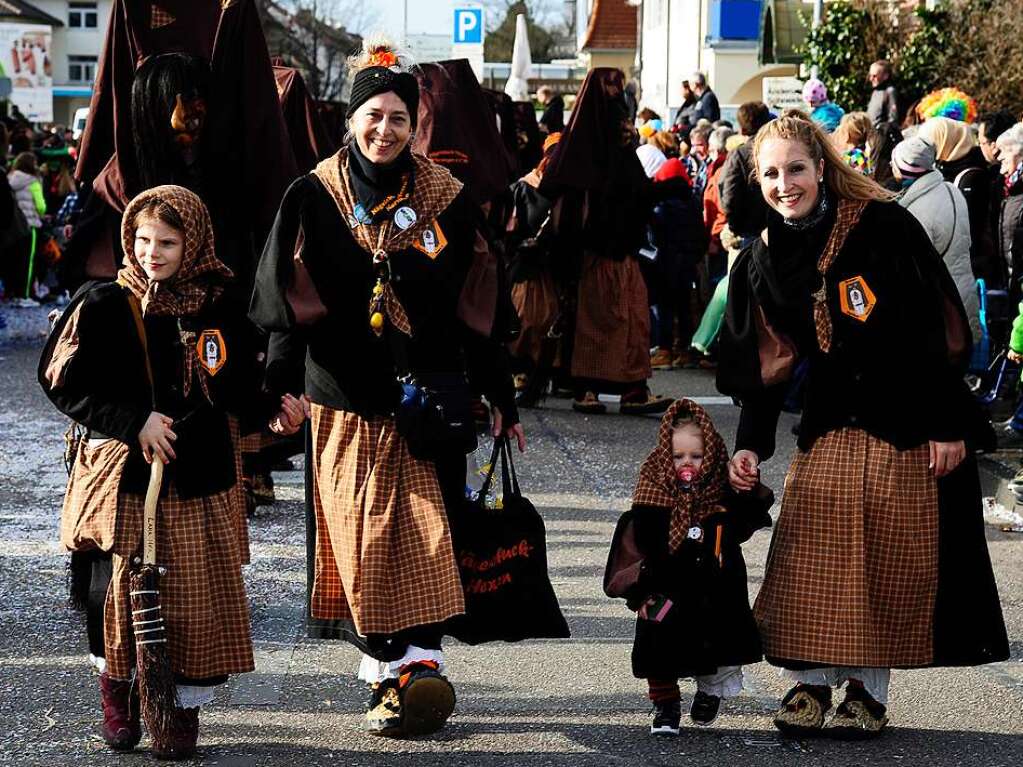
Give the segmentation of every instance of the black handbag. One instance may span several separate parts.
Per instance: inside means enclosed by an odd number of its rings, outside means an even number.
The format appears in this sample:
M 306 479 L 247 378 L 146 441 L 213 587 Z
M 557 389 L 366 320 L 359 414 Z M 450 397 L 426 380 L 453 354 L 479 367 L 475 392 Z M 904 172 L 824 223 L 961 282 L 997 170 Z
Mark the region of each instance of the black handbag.
M 470 388 L 465 373 L 435 374 L 415 376 L 409 375 L 400 379 L 402 394 L 396 417 L 396 429 L 405 439 L 411 454 L 420 460 L 433 460 L 445 455 L 469 453 L 477 447 L 475 420 L 472 413 Z
M 567 638 L 571 634 L 548 576 L 546 546 L 546 529 L 542 518 L 528 499 L 522 496 L 511 458 L 511 452 L 507 438 L 495 440 L 489 471 L 477 496 L 450 515 L 452 538 L 465 596 L 466 613 L 448 622 L 447 633 L 470 645 L 494 641 L 512 642 L 538 638 Z M 504 498 L 499 508 L 489 509 L 484 503 L 500 457 Z

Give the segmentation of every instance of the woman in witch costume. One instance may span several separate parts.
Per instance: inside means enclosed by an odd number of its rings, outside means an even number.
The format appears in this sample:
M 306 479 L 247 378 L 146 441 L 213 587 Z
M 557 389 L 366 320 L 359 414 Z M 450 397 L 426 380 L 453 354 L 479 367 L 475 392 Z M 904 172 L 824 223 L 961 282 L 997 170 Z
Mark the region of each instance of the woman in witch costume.
M 389 42 L 368 40 L 353 61 L 354 77 L 348 113 L 349 139 L 340 151 L 293 184 L 286 195 L 258 269 L 249 317 L 272 333 L 267 363 L 267 388 L 302 396 L 305 413 L 282 410 L 271 426 L 279 433 L 295 432 L 307 413 L 311 417 L 310 486 L 315 515 L 315 558 L 310 605 L 310 619 L 339 622 L 343 636 L 365 653 L 359 674 L 372 688 L 364 727 L 371 733 L 390 736 L 436 732 L 455 707 L 454 690 L 444 676 L 443 623 L 464 612 L 464 598 L 445 508 L 464 502 L 465 454 L 475 443 L 468 407 L 470 387 L 483 392 L 493 407 L 494 434 L 509 433 L 524 448 L 505 351 L 491 335 L 498 299 L 496 286 L 487 278 L 489 255 L 477 227 L 480 213 L 462 185 L 445 169 L 410 150 L 420 94 L 417 83 Z M 444 418 L 422 425 L 423 387 L 446 402 Z M 466 425 L 471 439 L 427 444 Z
M 884 730 L 891 668 L 979 665 L 1008 658 L 1007 638 L 986 545 L 975 449 L 989 447 L 993 437 L 961 377 L 970 356 L 970 330 L 956 287 L 921 226 L 876 183 L 848 168 L 823 132 L 799 111 L 770 122 L 757 136 L 753 151 L 756 173 L 770 210 L 766 232 L 742 252 L 732 270 L 718 377 L 718 389 L 742 400 L 741 420 L 728 476 L 734 489 L 744 492 L 756 482 L 759 464 L 774 452 L 775 433 L 789 375 L 799 357 L 809 369 L 797 453 L 788 472 L 782 506 L 755 611 L 767 658 L 795 682 L 773 721 L 782 732 L 802 736 L 820 731 L 836 737 L 871 737 Z M 844 686 L 845 698 L 827 723 L 833 688 Z
M 759 528 L 769 526 L 773 494 L 762 486 L 757 493 L 735 494 L 727 485 L 728 450 L 705 410 L 688 399 L 674 401 L 662 418 L 656 446 L 643 463 L 630 509 L 619 524 L 614 548 L 621 549 L 623 525 L 631 523 L 636 549 L 643 560 L 638 579 L 620 594 L 638 614 L 632 658 L 633 675 L 648 682 L 648 694 L 655 707 L 651 735 L 678 735 L 681 716 L 679 678 L 693 677 L 697 688 L 690 711 L 691 720 L 704 727 L 715 721 L 722 698 L 736 696 L 743 688 L 742 665 L 762 660 L 759 637 L 749 605 L 746 569 L 740 546 Z M 610 561 L 620 561 L 624 551 L 612 551 Z
M 633 149 L 633 133 L 624 94 L 624 76 L 620 70 L 599 67 L 589 73 L 580 90 L 569 124 L 548 164 L 539 190 L 546 198 L 557 200 L 552 222 L 555 233 L 552 251 L 559 256 L 554 268 L 568 276 L 561 292 L 570 299 L 565 302 L 566 325 L 562 348 L 562 364 L 569 368 L 575 390 L 574 411 L 593 414 L 605 413 L 607 407 L 597 398 L 600 393 L 620 393 L 622 414 L 662 413 L 671 403 L 671 398 L 653 395 L 646 384 L 652 374 L 650 362 L 650 323 L 647 291 L 637 260 L 653 205 L 651 185 Z
M 536 168 L 511 185 L 512 211 L 506 227 L 509 279 L 511 283 L 511 299 L 519 320 L 519 334 L 509 345 L 515 376 L 515 389 L 521 392 L 527 389 L 529 377 L 540 366 L 554 365 L 555 323 L 559 315 L 559 299 L 550 259 L 550 224 L 553 202 L 540 192 L 539 187 L 547 166 L 561 138 L 562 133 L 552 133 L 543 142 L 544 157 Z M 550 359 L 543 360 L 545 348 Z
M 128 575 L 142 535 L 143 498 L 150 473 L 146 464 L 155 460 L 167 463 L 158 509 L 157 559 L 167 570 L 159 585 L 172 669 L 177 683 L 177 705 L 169 741 L 154 739 L 153 750 L 159 758 L 184 758 L 196 750 L 199 707 L 212 701 L 214 687 L 233 674 L 254 670 L 248 608 L 241 572 L 242 555 L 231 492 L 237 478 L 227 414 L 250 417 L 261 410 L 256 361 L 229 270 L 215 255 L 210 217 L 198 197 L 180 186 L 159 186 L 130 201 L 121 226 L 125 263 L 116 282 L 95 283 L 80 292 L 54 327 L 39 364 L 39 383 L 58 409 L 88 429 L 78 448 L 62 511 L 61 543 L 73 552 L 96 549 L 113 555 L 103 612 L 88 612 L 94 654 L 100 656 L 104 740 L 113 750 L 132 750 L 141 738 L 137 684 L 133 684 L 136 620 L 129 604 Z

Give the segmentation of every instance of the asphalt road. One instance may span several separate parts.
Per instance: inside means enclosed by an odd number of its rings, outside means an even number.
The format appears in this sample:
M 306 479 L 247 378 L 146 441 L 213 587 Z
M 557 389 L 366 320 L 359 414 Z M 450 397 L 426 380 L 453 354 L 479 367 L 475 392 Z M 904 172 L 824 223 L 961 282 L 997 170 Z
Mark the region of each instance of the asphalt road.
M 653 443 L 658 419 L 620 416 L 583 417 L 570 411 L 566 400 L 553 400 L 523 416 L 531 444 L 519 467 L 523 489 L 542 512 L 548 528 L 551 576 L 574 634 L 570 640 L 448 648 L 449 674 L 460 696 L 455 716 L 439 738 L 401 741 L 374 739 L 360 733 L 364 689 L 353 679 L 359 655 L 349 645 L 305 639 L 301 625 L 305 577 L 301 473 L 277 474 L 279 503 L 260 510 L 252 523 L 252 563 L 246 570 L 257 652 L 257 672 L 234 680 L 219 690 L 216 704 L 203 715 L 199 764 L 238 767 L 252 765 L 564 765 L 579 767 L 618 765 L 971 765 L 1020 767 L 1023 757 L 1023 538 L 989 527 L 989 541 L 1012 643 L 1012 660 L 984 668 L 894 672 L 890 704 L 891 730 L 879 741 L 851 745 L 825 741 L 785 742 L 773 730 L 769 719 L 787 684 L 765 663 L 747 669 L 745 694 L 724 704 L 719 720 L 709 729 L 686 728 L 677 740 L 654 740 L 646 733 L 650 714 L 643 683 L 631 677 L 629 662 L 633 619 L 623 604 L 603 597 L 599 583 L 614 522 L 627 505 L 638 467 Z M 0 349 L 0 765 L 142 764 L 151 760 L 144 746 L 134 755 L 118 756 L 106 751 L 98 735 L 98 684 L 84 661 L 86 649 L 82 620 L 65 606 L 64 556 L 57 547 L 58 516 L 65 479 L 61 456 L 64 422 L 34 385 L 36 349 Z M 737 409 L 716 397 L 710 373 L 673 371 L 656 375 L 654 389 L 677 396 L 710 397 L 708 409 L 728 441 L 735 431 Z M 770 533 L 763 531 L 745 546 L 751 598 L 759 590 Z M 780 493 L 787 458 L 794 446 L 786 424 L 779 431 L 779 456 L 765 466 L 764 481 Z M 687 708 L 692 685 L 684 685 L 683 705 Z

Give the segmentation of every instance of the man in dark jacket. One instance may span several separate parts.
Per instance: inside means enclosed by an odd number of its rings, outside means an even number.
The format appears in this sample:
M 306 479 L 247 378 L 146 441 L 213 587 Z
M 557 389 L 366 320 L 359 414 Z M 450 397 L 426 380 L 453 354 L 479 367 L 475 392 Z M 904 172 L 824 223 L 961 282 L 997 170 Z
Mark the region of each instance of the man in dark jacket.
M 697 98 L 695 105 L 690 116 L 690 125 L 695 126 L 700 119 L 706 119 L 713 123 L 720 119 L 720 108 L 716 95 L 708 86 L 705 74 L 701 72 L 696 72 L 689 78 L 692 89 Z
M 901 120 L 901 114 L 899 108 L 897 89 L 892 78 L 893 74 L 891 64 L 886 60 L 877 60 L 870 67 L 868 78 L 873 90 L 866 110 L 876 129 L 884 123 L 894 123 L 898 125 Z
M 763 199 L 758 181 L 753 177 L 754 165 L 752 154 L 754 137 L 761 127 L 771 120 L 771 115 L 766 105 L 761 101 L 743 103 L 738 109 L 737 118 L 741 134 L 748 137 L 747 141 L 727 156 L 719 184 L 721 204 L 731 232 L 742 240 L 743 246 L 761 233 L 766 224 L 766 204 Z

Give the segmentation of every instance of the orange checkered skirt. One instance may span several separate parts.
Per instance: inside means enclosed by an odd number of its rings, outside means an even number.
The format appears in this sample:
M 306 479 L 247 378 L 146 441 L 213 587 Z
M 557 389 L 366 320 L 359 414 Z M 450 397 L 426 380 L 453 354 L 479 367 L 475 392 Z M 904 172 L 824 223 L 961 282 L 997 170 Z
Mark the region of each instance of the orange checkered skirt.
M 934 659 L 934 621 L 938 576 L 938 487 L 930 469 L 927 444 L 904 452 L 858 429 L 843 428 L 819 438 L 809 452 L 797 452 L 786 478 L 781 511 L 769 552 L 764 581 L 754 608 L 767 658 L 777 665 L 808 665 L 911 668 L 930 665 Z
M 578 293 L 578 305 L 571 368 L 572 375 L 579 378 L 623 384 L 637 383 L 649 379 L 652 374 L 649 355 L 650 335 L 650 321 L 647 291 L 639 266 L 634 258 L 627 257 L 619 261 L 602 257 L 588 251 L 584 255 Z
M 161 604 L 167 624 L 172 668 L 176 674 L 198 680 L 254 670 L 249 611 L 241 570 L 242 557 L 237 518 L 237 506 L 231 490 L 195 499 L 182 500 L 171 483 L 158 503 L 157 562 L 168 569 L 159 582 Z M 129 595 L 130 560 L 141 548 L 144 497 L 136 494 L 121 494 L 117 500 L 117 534 L 113 552 L 113 572 L 105 603 L 104 632 L 108 674 L 119 679 L 130 678 L 135 662 Z
M 359 635 L 387 635 L 418 626 L 440 623 L 465 611 L 463 591 L 451 541 L 449 526 L 434 464 L 412 457 L 403 438 L 397 433 L 392 419 L 381 417 L 363 418 L 353 413 L 313 404 L 311 413 L 313 495 L 316 524 L 316 545 L 311 604 L 312 617 L 325 620 L 351 621 Z
M 509 351 L 515 357 L 529 359 L 534 365 L 538 363 L 544 341 L 557 317 L 559 309 L 557 290 L 552 276 L 549 271 L 544 270 L 535 278 L 516 283 L 511 287 L 511 300 L 521 323 L 521 329 L 516 339 L 509 343 Z

